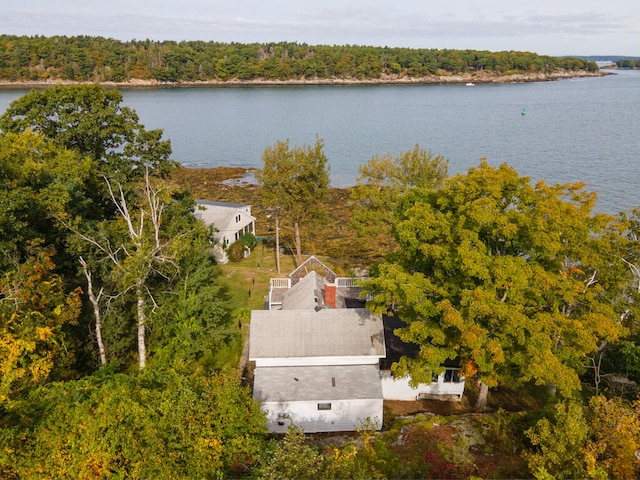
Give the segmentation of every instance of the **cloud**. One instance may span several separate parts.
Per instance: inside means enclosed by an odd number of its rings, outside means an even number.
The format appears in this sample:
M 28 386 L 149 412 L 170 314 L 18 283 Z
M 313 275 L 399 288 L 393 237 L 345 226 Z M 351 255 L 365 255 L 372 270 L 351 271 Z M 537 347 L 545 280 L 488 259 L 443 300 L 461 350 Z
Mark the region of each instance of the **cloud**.
M 399 0 L 394 3 L 373 0 L 362 2 L 327 0 L 320 7 L 308 2 L 280 0 L 270 2 L 247 0 L 232 4 L 214 0 L 182 0 L 178 2 L 128 0 L 115 0 L 109 4 L 99 4 L 69 0 L 55 6 L 43 0 L 26 0 L 21 5 L 9 7 L 0 18 L 0 31 L 12 34 L 43 35 L 98 35 L 126 40 L 148 38 L 155 40 L 203 40 L 249 42 L 294 41 L 315 44 L 362 44 L 432 48 L 517 49 L 537 51 L 552 48 L 559 54 L 561 49 L 574 50 L 576 46 L 605 45 L 604 40 L 616 41 L 618 45 L 638 46 L 638 30 L 628 16 L 617 13 L 604 14 L 593 10 L 586 12 L 563 5 L 561 13 L 552 13 L 558 9 L 549 2 L 537 4 L 526 11 L 513 3 L 503 4 L 503 10 L 498 9 L 500 2 L 490 1 L 480 4 L 462 1 L 453 5 L 427 8 L 425 4 Z

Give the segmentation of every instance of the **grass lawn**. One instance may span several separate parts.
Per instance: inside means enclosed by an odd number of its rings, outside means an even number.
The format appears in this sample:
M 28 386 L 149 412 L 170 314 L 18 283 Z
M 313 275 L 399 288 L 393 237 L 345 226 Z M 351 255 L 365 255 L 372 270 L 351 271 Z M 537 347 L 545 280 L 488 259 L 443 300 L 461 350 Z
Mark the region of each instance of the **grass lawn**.
M 272 247 L 267 246 L 262 243 L 258 243 L 251 253 L 250 256 L 238 262 L 231 262 L 218 266 L 220 273 L 220 280 L 227 293 L 229 305 L 240 326 L 244 345 L 248 340 L 249 326 L 251 310 L 263 310 L 266 297 L 269 291 L 270 278 L 285 277 L 298 267 L 294 255 L 280 255 L 281 273 L 277 273 L 275 253 Z M 336 268 L 332 259 L 323 257 L 318 258 L 330 268 Z M 242 351 L 237 351 L 237 359 L 239 362 Z
M 270 278 L 285 277 L 298 267 L 294 255 L 280 255 L 281 273 L 277 273 L 275 253 L 271 247 L 258 243 L 251 253 L 250 256 L 238 262 L 231 262 L 219 266 L 221 274 L 221 281 L 227 289 L 232 310 L 236 312 L 243 310 L 264 310 L 264 297 L 268 295 Z M 335 268 L 331 259 L 324 257 L 317 258 L 331 268 Z M 305 261 L 308 256 L 302 257 Z

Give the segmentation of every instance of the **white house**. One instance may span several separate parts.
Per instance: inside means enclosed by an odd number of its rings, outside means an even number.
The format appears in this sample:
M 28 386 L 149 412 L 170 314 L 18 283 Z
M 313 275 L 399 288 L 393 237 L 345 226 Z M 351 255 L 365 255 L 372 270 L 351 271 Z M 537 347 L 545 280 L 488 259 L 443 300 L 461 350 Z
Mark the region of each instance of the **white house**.
M 368 419 L 382 426 L 383 398 L 379 374 L 379 361 L 385 354 L 383 321 L 366 309 L 348 309 L 334 310 L 322 309 L 253 311 L 251 322 L 249 360 L 255 361 L 254 380 L 254 398 L 259 399 L 267 415 L 268 427 L 272 432 L 285 432 L 291 422 L 308 433 L 356 430 Z
M 395 333 L 397 329 L 405 327 L 405 323 L 396 316 L 390 316 L 384 315 L 383 320 L 385 331 L 386 356 L 381 362 L 381 371 L 380 373 L 384 400 L 396 400 L 409 401 L 419 399 L 430 399 L 458 401 L 462 399 L 465 387 L 465 379 L 460 374 L 458 362 L 449 360 L 442 365 L 444 372 L 434 377 L 433 382 L 420 384 L 415 387 L 411 387 L 409 378 L 397 378 L 393 376 L 390 370 L 391 365 L 399 361 L 402 356 L 415 357 L 419 352 L 419 346 L 402 341 Z
M 255 362 L 253 396 L 261 402 L 267 417 L 269 431 L 285 432 L 291 423 L 308 433 L 356 430 L 368 420 L 381 429 L 384 400 L 411 400 L 431 398 L 460 399 L 464 390 L 464 379 L 459 377 L 457 368 L 450 366 L 430 384 L 422 384 L 412 389 L 407 379 L 395 379 L 388 370 L 381 370 L 379 364 L 392 362 L 418 346 L 404 344 L 392 331 L 399 326 L 397 318 L 379 317 L 365 308 L 353 279 L 341 279 L 313 256 L 287 278 L 272 279 L 264 310 L 251 312 L 249 359 Z
M 400 401 L 435 399 L 442 400 L 461 400 L 464 393 L 465 381 L 459 374 L 460 368 L 445 368 L 445 372 L 437 376 L 432 383 L 424 384 L 420 384 L 415 387 L 411 386 L 408 378 L 394 378 L 390 370 L 384 370 L 380 371 L 380 376 L 384 400 L 402 400 Z
M 206 200 L 196 200 L 197 207 L 195 212 L 195 216 L 203 221 L 207 225 L 212 225 L 216 230 L 214 236 L 216 243 L 214 250 L 215 257 L 219 263 L 228 263 L 228 258 L 225 249 L 245 234 L 255 234 L 255 218 L 251 214 L 251 206 L 244 204 L 212 201 Z

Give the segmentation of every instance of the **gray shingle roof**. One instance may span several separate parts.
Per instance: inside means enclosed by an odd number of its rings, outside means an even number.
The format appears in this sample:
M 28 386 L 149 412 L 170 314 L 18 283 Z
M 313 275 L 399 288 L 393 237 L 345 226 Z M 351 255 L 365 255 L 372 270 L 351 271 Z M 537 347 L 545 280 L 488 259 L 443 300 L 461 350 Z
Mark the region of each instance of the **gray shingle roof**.
M 198 218 L 204 221 L 206 225 L 212 225 L 220 232 L 235 231 L 256 219 L 246 211 L 251 206 L 244 204 L 239 204 L 220 202 L 197 200 L 197 204 L 205 207 L 205 209 L 196 208 L 194 215 Z M 239 222 L 236 221 L 236 215 L 241 215 L 243 219 Z
M 339 366 L 292 367 L 263 367 L 255 369 L 254 388 L 254 397 L 264 402 L 309 401 L 325 402 L 344 399 L 382 399 L 382 388 L 377 365 L 343 365 Z
M 382 320 L 366 309 L 324 309 L 319 311 L 309 310 L 266 310 L 252 311 L 250 334 L 250 359 L 267 358 L 332 357 L 339 356 L 366 356 L 385 357 L 384 333 Z
M 284 293 L 282 301 L 282 310 L 294 310 L 313 309 L 317 306 L 323 307 L 324 303 L 324 295 L 323 291 L 324 285 L 324 279 L 316 271 L 312 271 L 306 276 Z

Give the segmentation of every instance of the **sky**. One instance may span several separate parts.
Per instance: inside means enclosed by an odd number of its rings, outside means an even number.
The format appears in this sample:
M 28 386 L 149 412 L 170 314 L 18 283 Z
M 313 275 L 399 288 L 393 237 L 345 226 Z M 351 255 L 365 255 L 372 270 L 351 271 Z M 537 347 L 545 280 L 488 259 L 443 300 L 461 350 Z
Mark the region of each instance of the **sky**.
M 124 40 L 195 40 L 249 43 L 261 43 L 287 41 L 317 45 L 362 45 L 418 48 L 528 51 L 546 55 L 615 55 L 640 56 L 640 1 L 635 0 L 402 0 L 58 0 L 0 0 L 0 33 L 20 35 L 81 35 L 100 36 Z

